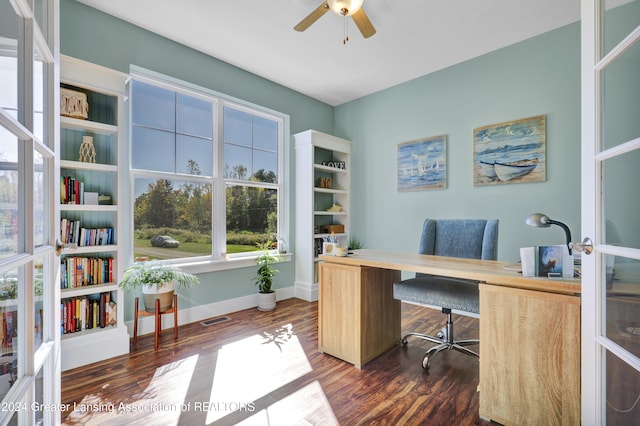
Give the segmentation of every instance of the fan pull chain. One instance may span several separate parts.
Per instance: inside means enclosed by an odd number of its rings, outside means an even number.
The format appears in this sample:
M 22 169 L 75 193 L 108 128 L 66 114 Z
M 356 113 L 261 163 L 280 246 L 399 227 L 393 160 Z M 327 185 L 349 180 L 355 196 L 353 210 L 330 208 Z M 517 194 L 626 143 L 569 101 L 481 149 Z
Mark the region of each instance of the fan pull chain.
M 342 19 L 344 19 L 344 32 L 343 45 L 347 45 L 345 44 L 349 41 L 348 32 L 348 19 L 346 16 Z

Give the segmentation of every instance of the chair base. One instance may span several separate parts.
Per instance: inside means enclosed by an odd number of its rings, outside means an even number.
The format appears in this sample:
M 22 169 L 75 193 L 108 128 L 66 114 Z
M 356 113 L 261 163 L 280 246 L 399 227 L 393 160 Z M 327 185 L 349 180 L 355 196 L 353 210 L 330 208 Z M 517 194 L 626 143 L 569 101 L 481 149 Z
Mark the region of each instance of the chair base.
M 430 358 L 434 355 L 444 350 L 455 350 L 467 355 L 479 358 L 479 354 L 465 347 L 467 346 L 480 344 L 478 339 L 455 340 L 454 337 L 451 309 L 446 308 L 442 308 L 443 313 L 448 314 L 448 318 L 446 326 L 435 336 L 428 335 L 420 333 L 412 332 L 405 335 L 401 340 L 402 345 L 408 345 L 407 337 L 416 337 L 438 344 L 430 349 L 425 353 L 422 362 L 423 369 L 428 370 L 430 366 Z

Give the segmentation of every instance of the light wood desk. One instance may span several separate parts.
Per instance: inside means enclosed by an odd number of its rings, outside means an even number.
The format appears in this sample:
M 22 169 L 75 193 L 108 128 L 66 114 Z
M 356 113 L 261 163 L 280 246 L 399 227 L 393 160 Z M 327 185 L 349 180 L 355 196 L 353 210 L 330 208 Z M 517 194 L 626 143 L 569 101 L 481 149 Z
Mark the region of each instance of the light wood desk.
M 359 249 L 355 254 L 345 257 L 323 256 L 319 268 L 319 351 L 338 357 L 359 367 L 399 343 L 401 337 L 400 302 L 392 298 L 392 283 L 400 280 L 400 270 L 475 280 L 480 282 L 480 416 L 505 424 L 580 424 L 580 281 L 522 277 L 520 273 L 505 269 L 508 263 Z

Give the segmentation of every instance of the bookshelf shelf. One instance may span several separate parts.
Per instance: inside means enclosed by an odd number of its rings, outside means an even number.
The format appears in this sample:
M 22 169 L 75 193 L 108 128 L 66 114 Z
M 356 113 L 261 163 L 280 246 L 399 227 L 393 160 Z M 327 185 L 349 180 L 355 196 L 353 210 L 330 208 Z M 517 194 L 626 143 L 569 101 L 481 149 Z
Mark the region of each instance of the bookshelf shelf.
M 65 204 L 60 204 L 60 210 L 63 211 L 89 212 L 118 212 L 118 205 L 99 205 Z
M 61 258 L 60 302 L 62 367 L 63 371 L 129 352 L 129 337 L 124 323 L 123 294 L 117 283 L 123 274 L 120 259 L 122 249 L 117 242 L 118 230 L 125 220 L 116 202 L 118 195 L 124 192 L 123 176 L 119 168 L 123 161 L 126 85 L 127 75 L 69 57 L 61 56 L 61 87 L 85 93 L 89 107 L 87 120 L 60 116 L 60 195 L 61 242 L 75 244 L 74 248 L 63 251 Z M 66 204 L 70 194 L 82 202 L 90 201 L 87 192 L 110 195 L 114 204 Z M 78 161 L 80 147 L 88 135 L 94 144 L 96 163 Z M 94 311 L 104 319 L 108 311 L 115 317 L 115 324 L 102 327 L 93 325 Z M 104 281 L 100 284 L 89 284 Z
M 83 120 L 71 117 L 61 116 L 60 121 L 61 127 L 71 130 L 76 130 L 85 132 L 105 134 L 106 135 L 116 135 L 120 132 L 118 126 L 90 120 Z
M 61 160 L 60 164 L 61 168 L 66 169 L 75 170 L 98 171 L 116 173 L 118 170 L 116 165 L 105 164 L 95 163 L 90 163 L 77 161 L 67 160 Z
M 118 252 L 118 246 L 114 244 L 107 245 L 81 246 L 75 247 L 64 254 L 68 256 L 78 255 L 91 254 L 99 252 L 101 253 L 106 252 Z
M 318 187 L 314 188 L 314 191 L 318 193 L 337 194 L 344 194 L 344 195 L 348 194 L 348 191 L 346 190 L 336 189 L 316 188 Z
M 114 283 L 107 283 L 103 284 L 89 285 L 77 288 L 73 288 L 61 289 L 61 296 L 63 299 L 67 298 L 83 296 L 102 292 L 117 291 L 118 289 L 118 285 Z
M 348 216 L 348 212 L 344 211 L 340 212 L 336 212 L 318 211 L 314 211 L 314 215 L 319 216 Z

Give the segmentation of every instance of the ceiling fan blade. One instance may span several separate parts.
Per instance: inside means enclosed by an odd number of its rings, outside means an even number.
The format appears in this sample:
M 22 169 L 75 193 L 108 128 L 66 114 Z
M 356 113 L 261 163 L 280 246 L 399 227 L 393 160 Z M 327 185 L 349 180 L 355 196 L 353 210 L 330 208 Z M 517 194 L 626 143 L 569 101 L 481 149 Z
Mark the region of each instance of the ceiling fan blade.
M 301 21 L 293 29 L 301 32 L 305 30 L 315 22 L 326 13 L 330 10 L 330 8 L 326 0 L 322 4 Z
M 362 34 L 364 38 L 368 38 L 372 36 L 376 33 L 376 30 L 369 19 L 365 12 L 363 8 L 361 8 L 351 16 L 352 17 L 356 25 Z

